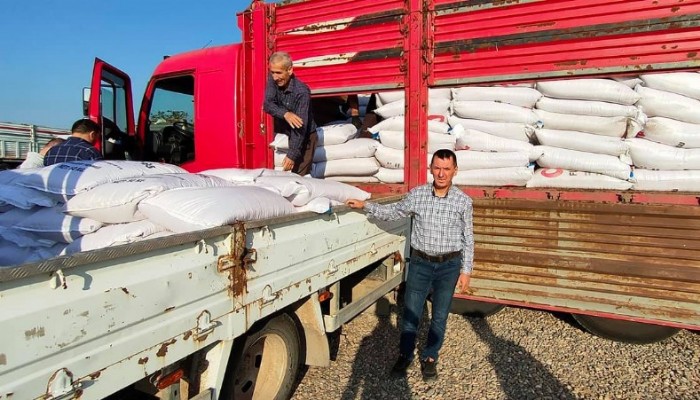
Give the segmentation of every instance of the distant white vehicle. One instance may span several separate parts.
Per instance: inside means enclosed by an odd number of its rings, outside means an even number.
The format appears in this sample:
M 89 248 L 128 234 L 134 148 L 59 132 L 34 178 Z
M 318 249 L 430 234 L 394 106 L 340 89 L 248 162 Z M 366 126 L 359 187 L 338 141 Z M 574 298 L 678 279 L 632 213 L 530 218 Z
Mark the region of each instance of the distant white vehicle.
M 4 163 L 7 167 L 12 168 L 23 162 L 29 152 L 37 152 L 47 143 L 54 138 L 67 138 L 71 134 L 70 130 L 51 128 L 29 124 L 19 124 L 0 122 L 0 163 Z

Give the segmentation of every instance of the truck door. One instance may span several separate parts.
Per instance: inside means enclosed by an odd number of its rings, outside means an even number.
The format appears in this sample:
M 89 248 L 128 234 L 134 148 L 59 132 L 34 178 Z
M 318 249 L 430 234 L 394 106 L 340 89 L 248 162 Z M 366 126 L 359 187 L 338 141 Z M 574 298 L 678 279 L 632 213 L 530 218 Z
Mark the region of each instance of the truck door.
M 106 159 L 127 159 L 132 158 L 136 150 L 135 130 L 130 76 L 96 57 L 94 65 L 87 109 L 89 119 L 101 124 L 103 131 L 102 140 L 99 146 Z

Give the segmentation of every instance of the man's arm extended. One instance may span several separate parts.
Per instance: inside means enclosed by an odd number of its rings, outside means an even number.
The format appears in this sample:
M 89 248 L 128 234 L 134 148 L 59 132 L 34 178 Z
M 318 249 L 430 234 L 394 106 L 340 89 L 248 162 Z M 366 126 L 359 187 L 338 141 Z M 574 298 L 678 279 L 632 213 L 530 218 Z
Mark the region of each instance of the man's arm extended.
M 304 150 L 303 147 L 310 121 L 309 120 L 310 94 L 309 90 L 304 90 L 296 96 L 293 113 L 302 120 L 302 125 L 298 127 L 292 126 L 289 139 L 289 148 L 286 156 L 292 160 L 296 160 L 300 158 Z

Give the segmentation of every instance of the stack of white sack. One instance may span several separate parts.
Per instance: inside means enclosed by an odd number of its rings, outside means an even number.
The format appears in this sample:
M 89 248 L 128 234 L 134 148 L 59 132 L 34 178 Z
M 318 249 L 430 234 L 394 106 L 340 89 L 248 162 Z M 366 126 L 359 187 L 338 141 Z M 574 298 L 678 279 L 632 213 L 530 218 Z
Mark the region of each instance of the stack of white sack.
M 375 155 L 380 167 L 374 176 L 382 183 L 402 183 L 404 178 L 405 126 L 405 119 L 402 115 L 385 119 L 372 127 L 368 130 L 379 139 L 380 143 L 377 148 Z M 428 131 L 428 153 L 441 149 L 455 150 L 456 137 L 449 134 L 450 126 L 438 118 L 429 120 L 427 125 Z
M 609 79 L 571 79 L 573 80 L 537 82 L 537 89 L 545 95 L 537 102 L 535 110 L 543 125 L 534 132 L 540 146 L 535 146 L 542 155 L 537 160 L 537 164 L 546 170 L 537 172 L 527 186 L 587 189 L 604 189 L 625 190 L 631 187 L 629 182 L 632 161 L 629 155 L 629 148 L 623 138 L 627 135 L 637 135 L 644 123 L 644 116 L 634 104 L 641 97 L 628 84 Z
M 450 117 L 451 132 L 456 138 L 456 149 L 459 170 L 453 182 L 460 185 L 497 186 L 524 186 L 532 176 L 532 169 L 528 165 L 539 156 L 530 142 L 534 128 L 538 123 L 538 119 L 532 108 L 542 95 L 535 88 L 524 86 L 491 86 L 485 87 L 474 86 L 453 89 L 454 106 L 454 116 Z
M 318 140 L 310 175 L 318 178 L 331 177 L 337 180 L 354 181 L 377 181 L 370 178 L 379 168 L 374 157 L 374 144 L 361 140 L 359 142 L 351 140 L 357 135 L 357 128 L 350 123 L 343 122 L 330 124 L 317 128 Z M 289 147 L 289 137 L 284 134 L 277 134 L 270 145 L 274 150 L 274 167 L 280 169 Z
M 311 172 L 311 176 L 315 178 L 323 178 L 347 182 L 377 182 L 378 180 L 372 176 L 378 171 L 379 167 L 375 159 L 375 153 L 379 144 L 376 140 L 368 138 L 357 138 L 351 139 L 344 143 L 338 144 L 318 146 L 315 150 Z M 354 126 L 350 124 L 354 130 Z
M 4 211 L 0 216 L 0 246 L 4 249 L 0 258 L 0 264 L 10 266 L 46 259 L 59 255 L 69 246 L 73 249 L 80 249 L 80 245 L 73 244 L 85 236 L 97 232 L 105 223 L 87 216 L 68 214 L 66 203 L 99 187 L 114 181 L 144 177 L 155 174 L 179 174 L 187 172 L 176 166 L 157 163 L 125 161 L 75 161 L 36 169 L 17 171 L 0 171 L 1 196 L 0 205 Z
M 449 122 L 452 127 L 461 126 L 466 130 L 471 129 L 508 139 L 530 142 L 534 126 L 538 125 L 538 117 L 533 111 L 534 105 L 542 95 L 535 88 L 520 86 L 473 86 L 453 89 L 453 107 L 454 115 L 449 118 Z
M 700 191 L 700 113 L 700 74 L 692 72 L 673 73 L 651 74 L 640 75 L 643 84 L 637 85 L 635 89 L 641 96 L 638 104 L 649 118 L 643 132 L 639 136 L 645 139 L 629 139 L 630 152 L 635 166 L 633 174 L 634 190 L 672 191 Z
M 238 185 L 245 185 L 254 186 L 266 189 L 282 196 L 294 206 L 296 212 L 311 211 L 318 213 L 325 213 L 333 206 L 341 204 L 350 199 L 358 199 L 365 200 L 370 197 L 370 193 L 348 184 L 327 179 L 319 179 L 308 177 L 302 177 L 294 173 L 268 169 L 251 169 L 226 168 L 203 171 L 201 174 L 216 176 Z

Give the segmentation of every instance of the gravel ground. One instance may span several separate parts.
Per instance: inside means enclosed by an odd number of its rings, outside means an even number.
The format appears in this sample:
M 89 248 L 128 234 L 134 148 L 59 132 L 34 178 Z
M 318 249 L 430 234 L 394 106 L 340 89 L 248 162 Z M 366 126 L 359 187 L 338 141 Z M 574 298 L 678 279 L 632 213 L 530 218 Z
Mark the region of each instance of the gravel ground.
M 438 363 L 439 379 L 431 383 L 423 383 L 418 362 L 411 366 L 407 378 L 395 380 L 387 374 L 396 358 L 399 333 L 397 326 L 397 307 L 392 305 L 390 316 L 378 316 L 369 310 L 346 325 L 334 341 L 337 348 L 337 355 L 329 368 L 310 367 L 303 369 L 293 400 L 318 399 L 553 399 L 700 399 L 700 332 L 681 331 L 678 335 L 659 343 L 647 345 L 634 345 L 614 342 L 596 337 L 580 329 L 569 316 L 519 308 L 508 308 L 487 319 L 480 319 L 451 315 L 448 322 L 447 335 Z M 421 336 L 424 341 L 426 329 L 424 325 Z

